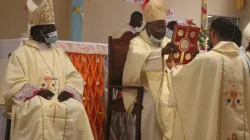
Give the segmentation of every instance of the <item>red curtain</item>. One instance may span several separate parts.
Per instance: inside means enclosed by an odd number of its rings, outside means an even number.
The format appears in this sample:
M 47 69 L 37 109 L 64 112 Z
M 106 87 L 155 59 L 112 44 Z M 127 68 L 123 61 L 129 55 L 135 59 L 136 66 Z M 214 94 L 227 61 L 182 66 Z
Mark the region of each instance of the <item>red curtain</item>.
M 84 89 L 83 104 L 87 113 L 93 133 L 95 140 L 102 140 L 104 139 L 103 128 L 103 124 L 105 112 L 102 100 L 102 96 L 104 92 L 104 80 L 103 76 L 104 68 L 103 63 L 104 55 L 96 54 L 84 54 L 80 53 L 68 52 L 67 54 L 70 58 L 73 64 L 76 68 L 81 74 L 85 82 Z

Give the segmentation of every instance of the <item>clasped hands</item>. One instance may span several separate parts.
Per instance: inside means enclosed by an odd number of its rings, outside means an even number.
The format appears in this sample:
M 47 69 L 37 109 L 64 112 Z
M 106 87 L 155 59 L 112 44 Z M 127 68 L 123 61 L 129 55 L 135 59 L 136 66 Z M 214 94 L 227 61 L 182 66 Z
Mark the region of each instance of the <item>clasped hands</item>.
M 55 94 L 49 90 L 46 89 L 41 91 L 36 95 L 43 97 L 45 99 L 50 100 Z M 69 98 L 72 98 L 69 92 L 63 91 L 58 95 L 58 101 L 61 102 L 67 101 Z

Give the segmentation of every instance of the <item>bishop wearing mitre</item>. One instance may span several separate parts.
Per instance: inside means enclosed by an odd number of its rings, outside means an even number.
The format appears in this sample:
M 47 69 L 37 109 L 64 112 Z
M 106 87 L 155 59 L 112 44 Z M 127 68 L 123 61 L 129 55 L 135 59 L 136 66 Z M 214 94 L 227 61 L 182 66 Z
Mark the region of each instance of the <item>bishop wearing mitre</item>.
M 141 140 L 167 140 L 171 139 L 172 135 L 174 118 L 174 108 L 168 108 L 168 99 L 170 83 L 168 75 L 165 71 L 164 62 L 164 55 L 175 52 L 175 46 L 171 43 L 171 40 L 165 37 L 166 31 L 165 19 L 167 18 L 165 5 L 162 0 L 147 0 L 143 5 L 143 12 L 146 22 L 146 26 L 144 30 L 138 36 L 131 40 L 124 68 L 123 77 L 123 86 L 143 86 L 145 90 L 143 98 L 143 105 L 141 125 Z M 122 91 L 125 108 L 128 112 L 132 111 L 137 95 L 136 90 L 129 90 L 125 89 Z
M 56 28 L 52 0 L 42 0 L 41 4 L 38 7 L 32 0 L 28 0 L 27 4 L 29 16 L 30 32 L 30 39 L 17 48 L 12 54 L 9 60 L 5 73 L 0 93 L 3 95 L 5 101 L 6 107 L 5 115 L 12 120 L 11 131 L 11 140 L 94 140 L 93 136 L 88 118 L 82 103 L 83 91 L 83 80 L 81 76 L 74 67 L 69 59 L 64 52 L 56 47 L 56 43 L 58 36 Z

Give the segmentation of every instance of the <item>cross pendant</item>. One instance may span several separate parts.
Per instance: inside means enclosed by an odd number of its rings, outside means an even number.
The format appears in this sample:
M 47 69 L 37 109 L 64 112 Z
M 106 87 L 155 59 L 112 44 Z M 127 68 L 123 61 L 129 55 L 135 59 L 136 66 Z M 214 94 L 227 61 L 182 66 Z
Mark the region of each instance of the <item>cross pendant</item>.
M 51 79 L 56 80 L 58 79 L 54 77 Z

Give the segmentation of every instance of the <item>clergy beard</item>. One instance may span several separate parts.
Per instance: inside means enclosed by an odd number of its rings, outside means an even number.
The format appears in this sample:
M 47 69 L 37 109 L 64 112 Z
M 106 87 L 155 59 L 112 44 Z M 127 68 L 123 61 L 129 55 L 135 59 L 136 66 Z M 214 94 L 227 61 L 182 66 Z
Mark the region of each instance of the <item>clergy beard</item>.
M 45 43 L 38 42 L 40 43 L 38 44 L 47 48 L 51 48 L 51 44 Z
M 208 47 L 207 50 L 210 51 L 213 47 L 213 45 L 211 41 L 209 39 L 207 43 Z

